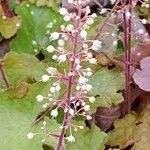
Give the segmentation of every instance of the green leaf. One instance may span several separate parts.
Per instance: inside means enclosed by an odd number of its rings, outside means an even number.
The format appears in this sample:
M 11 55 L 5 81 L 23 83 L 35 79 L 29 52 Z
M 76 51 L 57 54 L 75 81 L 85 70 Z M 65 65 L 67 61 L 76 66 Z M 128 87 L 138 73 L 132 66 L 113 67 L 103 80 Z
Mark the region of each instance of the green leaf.
M 28 54 L 20 54 L 13 52 L 11 52 L 7 54 L 4 59 L 4 69 L 6 73 L 8 79 L 11 85 L 17 86 L 19 84 L 24 81 L 30 82 L 34 82 L 40 80 L 41 76 L 46 72 L 46 65 L 43 63 L 42 63 L 37 59 L 35 57 Z
M 83 128 L 85 129 L 82 129 L 76 132 L 73 132 L 73 136 L 75 137 L 75 143 L 70 143 L 66 142 L 67 148 L 69 150 L 77 150 L 75 149 L 82 150 L 104 150 L 105 146 L 104 145 L 107 141 L 107 134 L 103 132 L 100 132 L 100 130 L 96 125 L 92 125 L 91 129 L 90 129 L 86 127 Z
M 19 150 L 42 150 L 42 144 L 41 140 L 44 138 L 43 131 L 39 128 L 41 128 L 42 124 L 40 123 L 36 125 L 33 125 L 33 121 L 34 122 L 37 115 L 37 112 L 39 112 L 41 104 L 37 103 L 34 97 L 40 93 L 44 94 L 46 90 L 45 88 L 45 84 L 43 83 L 38 83 L 33 85 L 32 85 L 28 94 L 25 98 L 21 100 L 17 100 L 17 99 L 13 100 L 9 99 L 7 93 L 0 93 L 1 100 L 0 101 L 0 122 L 1 126 L 0 131 L 1 132 L 0 137 L 0 145 L 1 149 L 6 150 L 4 149 Z M 60 130 L 59 126 L 55 120 L 50 120 L 47 118 L 45 118 L 47 123 L 47 126 L 50 132 L 54 134 L 58 134 Z M 29 132 L 38 133 L 32 140 L 27 139 L 27 135 Z M 51 137 L 51 141 L 50 139 L 49 143 L 52 147 L 56 145 L 56 140 Z
M 23 52 L 33 54 L 37 54 L 36 51 L 39 50 L 39 51 L 45 49 L 49 44 L 53 44 L 49 42 L 49 35 L 46 35 L 47 30 L 49 32 L 57 31 L 60 27 L 60 25 L 64 22 L 61 20 L 63 20 L 61 16 L 51 8 L 43 7 L 37 7 L 34 5 L 27 5 L 27 3 L 22 3 L 21 5 L 17 7 L 16 12 L 19 16 L 21 16 L 23 24 L 22 28 L 19 29 L 16 38 L 12 41 L 11 46 L 12 50 L 18 52 Z M 55 19 L 56 23 L 54 23 L 54 28 L 48 29 L 46 27 L 50 22 L 54 22 Z M 33 41 L 36 41 L 37 45 L 35 46 L 33 45 Z
M 115 105 L 122 102 L 123 99 L 122 94 L 123 93 L 117 93 L 117 91 L 122 90 L 124 87 L 124 82 L 122 74 L 121 76 L 121 71 L 120 71 L 117 69 L 108 70 L 107 68 L 103 68 L 99 70 L 90 78 L 90 83 L 93 87 L 93 90 L 91 91 L 89 95 L 97 97 L 96 98 L 96 102 L 93 104 L 91 106 L 93 113 L 98 106 L 102 106 L 107 107 L 113 105 L 111 104 L 115 104 Z
M 149 150 L 150 146 L 149 139 L 150 141 L 150 105 L 148 105 L 139 113 L 133 113 L 128 115 L 124 118 L 118 120 L 114 122 L 115 129 L 109 132 L 109 139 L 107 144 L 112 146 L 119 145 L 119 146 L 121 149 L 125 147 L 129 141 L 134 141 L 134 145 L 132 148 L 132 150 L 139 150 L 143 149 L 145 150 Z
M 45 6 L 52 7 L 54 9 L 58 8 L 58 0 L 29 0 L 30 3 L 37 3 L 35 4 L 39 7 L 40 6 Z
M 18 29 L 21 24 L 21 20 L 20 17 L 16 16 L 12 17 L 13 18 L 6 17 L 6 19 L 3 19 L 4 15 L 5 16 L 2 8 L 0 4 L 0 33 L 4 38 L 8 39 L 13 36 L 14 36 Z

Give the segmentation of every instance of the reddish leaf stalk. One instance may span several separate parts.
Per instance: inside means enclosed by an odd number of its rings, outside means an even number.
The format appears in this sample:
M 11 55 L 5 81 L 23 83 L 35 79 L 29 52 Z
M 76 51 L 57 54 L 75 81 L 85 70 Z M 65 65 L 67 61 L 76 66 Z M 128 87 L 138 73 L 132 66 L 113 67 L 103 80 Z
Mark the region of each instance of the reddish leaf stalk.
M 9 83 L 7 79 L 3 70 L 3 67 L 1 63 L 0 65 L 0 71 L 4 82 L 7 88 L 9 88 Z
M 14 15 L 14 13 L 10 10 L 9 5 L 9 1 L 7 0 L 2 0 L 1 4 L 4 12 L 7 18 L 8 17 L 13 17 Z

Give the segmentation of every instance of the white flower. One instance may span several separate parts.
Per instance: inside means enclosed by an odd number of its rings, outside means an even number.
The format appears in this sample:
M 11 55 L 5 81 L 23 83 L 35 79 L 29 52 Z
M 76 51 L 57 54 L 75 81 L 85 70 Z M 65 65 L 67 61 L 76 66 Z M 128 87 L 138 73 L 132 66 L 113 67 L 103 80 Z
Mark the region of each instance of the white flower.
M 55 48 L 51 45 L 50 44 L 47 48 L 47 50 L 49 53 L 53 53 L 55 50 Z
M 68 0 L 68 3 L 71 4 L 73 3 L 73 0 Z
M 32 43 L 35 47 L 37 44 L 38 43 L 34 40 L 33 39 Z
M 37 95 L 36 98 L 37 102 L 42 102 L 44 98 L 42 95 Z
M 139 34 L 143 34 L 144 33 L 143 29 L 139 29 L 138 32 Z
M 73 143 L 71 142 L 75 142 L 75 137 L 71 135 L 68 137 L 66 137 L 67 141 Z
M 59 84 L 58 83 L 55 87 L 55 89 L 57 92 L 60 91 L 61 88 Z
M 90 58 L 94 57 L 93 56 L 92 53 L 87 53 L 87 57 Z
M 27 138 L 29 139 L 33 139 L 34 135 L 32 132 L 31 132 L 27 134 Z
M 117 40 L 116 40 L 114 41 L 113 42 L 113 46 L 117 45 Z
M 63 16 L 65 17 L 62 19 L 65 19 L 63 20 L 67 22 L 71 20 L 69 19 L 71 19 L 69 15 L 65 15 L 67 16 Z
M 86 76 L 90 76 L 88 77 L 92 76 L 93 73 L 89 71 L 89 72 L 86 73 Z
M 66 29 L 70 32 L 71 31 L 75 28 L 74 27 L 72 24 L 68 24 L 70 25 L 67 25 Z
M 67 59 L 65 54 L 60 55 L 58 58 L 58 60 L 61 64 L 61 62 L 65 62 L 66 60 Z
M 143 19 L 141 20 L 142 24 L 146 24 L 147 22 L 147 20 L 145 19 Z
M 111 4 L 113 5 L 116 1 L 117 0 L 111 0 Z
M 88 98 L 91 103 L 94 103 L 96 99 L 96 98 L 92 96 L 93 97 L 90 97 Z
M 84 84 L 84 83 L 88 82 L 88 79 L 81 76 L 80 77 L 78 80 L 79 85 L 80 84 Z
M 79 126 L 80 129 L 83 129 L 85 127 L 83 126 Z
M 89 59 L 89 63 L 92 64 L 96 64 L 97 62 L 98 61 L 94 58 L 90 58 L 92 59 Z
M 60 46 L 64 46 L 64 40 L 60 39 L 59 41 L 58 39 L 58 45 Z
M 58 56 L 57 55 L 53 55 L 52 58 L 53 60 L 57 60 L 58 58 Z
M 57 40 L 59 37 L 59 33 L 57 32 L 53 32 L 52 34 L 51 32 L 50 40 Z
M 98 40 L 94 40 L 93 43 L 92 48 L 94 51 L 98 51 L 102 46 L 102 42 Z
M 90 109 L 90 105 L 85 105 L 84 108 L 85 111 L 89 111 Z
M 57 69 L 53 67 L 48 67 L 47 70 L 47 72 L 53 76 L 54 75 L 57 73 Z
M 91 120 L 93 118 L 89 115 L 87 115 L 86 118 L 87 120 Z
M 87 36 L 87 32 L 84 30 L 83 29 L 80 33 L 80 35 L 81 39 L 86 40 Z
M 91 16 L 93 19 L 97 17 L 97 14 L 95 13 L 94 12 Z
M 86 91 L 91 91 L 93 87 L 91 86 L 93 85 L 87 84 L 86 85 Z
M 59 11 L 60 14 L 64 16 L 68 14 L 68 10 L 65 8 L 60 8 Z
M 51 116 L 53 117 L 57 117 L 58 115 L 58 110 L 57 109 L 53 109 L 51 112 Z
M 44 103 L 46 104 L 42 104 L 44 105 L 42 106 L 44 109 L 48 107 L 49 104 L 48 103 Z
M 79 59 L 75 59 L 75 63 L 78 64 L 80 64 L 80 60 Z
M 128 20 L 131 16 L 131 14 L 128 10 L 126 13 L 126 17 Z
M 87 19 L 86 23 L 89 25 L 92 25 L 94 22 L 93 18 L 88 18 L 90 19 Z
M 69 109 L 69 114 L 73 116 L 74 114 L 74 110 L 73 109 Z
M 104 14 L 108 11 L 106 10 L 108 9 L 102 8 L 99 14 Z
M 41 79 L 42 77 L 42 82 L 47 82 L 49 80 L 49 76 L 45 74 L 45 75 L 42 76 Z

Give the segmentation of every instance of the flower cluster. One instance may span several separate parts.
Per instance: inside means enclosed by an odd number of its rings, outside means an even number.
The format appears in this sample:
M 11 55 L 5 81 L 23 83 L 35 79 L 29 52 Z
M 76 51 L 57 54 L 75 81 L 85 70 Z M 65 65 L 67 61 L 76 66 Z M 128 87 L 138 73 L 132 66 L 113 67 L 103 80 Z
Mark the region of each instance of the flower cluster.
M 83 129 L 83 126 L 72 124 L 72 118 L 76 116 L 82 116 L 88 120 L 91 120 L 92 118 L 89 113 L 90 105 L 86 105 L 86 101 L 93 103 L 96 101 L 95 97 L 90 97 L 86 94 L 94 88 L 88 83 L 89 79 L 88 79 L 93 73 L 91 67 L 85 67 L 83 63 L 87 62 L 90 64 L 96 64 L 97 60 L 93 56 L 91 50 L 98 51 L 102 46 L 102 42 L 98 40 L 89 40 L 87 36 L 88 34 L 87 29 L 94 23 L 94 19 L 98 16 L 95 14 L 91 14 L 89 6 L 83 7 L 89 0 L 80 0 L 76 1 L 70 0 L 68 2 L 76 6 L 78 13 L 70 13 L 64 8 L 60 8 L 59 12 L 63 17 L 64 21 L 67 22 L 67 25 L 61 25 L 61 29 L 60 32 L 55 32 L 51 33 L 49 37 L 50 41 L 56 41 L 59 45 L 56 47 L 52 45 L 48 45 L 46 49 L 48 53 L 52 53 L 52 59 L 59 63 L 61 66 L 64 62 L 68 63 L 70 70 L 63 73 L 56 68 L 52 67 L 47 67 L 47 73 L 41 77 L 41 82 L 47 82 L 53 78 L 54 81 L 47 96 L 37 95 L 36 98 L 37 102 L 44 102 L 43 108 L 51 106 L 53 108 L 50 113 L 51 117 L 54 118 L 58 116 L 60 107 L 64 110 L 65 117 L 64 115 L 64 120 L 61 127 L 62 131 L 59 136 L 58 149 L 62 143 L 61 137 L 69 142 L 75 142 L 75 138 L 72 133 L 73 128 L 76 132 L 78 128 L 79 129 Z M 62 99 L 59 94 L 63 88 L 61 87 L 65 85 L 67 90 Z M 64 130 L 69 129 L 70 135 L 64 138 Z M 71 43 L 69 49 L 65 46 L 67 42 Z M 29 132 L 28 137 L 30 139 L 34 137 Z M 49 22 L 48 27 L 50 28 L 53 26 Z

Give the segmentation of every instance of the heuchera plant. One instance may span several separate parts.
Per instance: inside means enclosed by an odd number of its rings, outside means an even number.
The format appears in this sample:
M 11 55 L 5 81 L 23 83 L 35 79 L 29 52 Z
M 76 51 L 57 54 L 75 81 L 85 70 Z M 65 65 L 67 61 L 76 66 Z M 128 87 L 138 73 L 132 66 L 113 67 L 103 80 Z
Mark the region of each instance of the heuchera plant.
M 59 11 L 67 25 L 61 25 L 61 28 L 59 32 L 54 32 L 50 34 L 50 41 L 55 41 L 59 44 L 57 47 L 50 45 L 46 48 L 47 52 L 52 53 L 52 59 L 58 62 L 58 63 L 61 66 L 63 62 L 69 64 L 69 70 L 65 70 L 64 73 L 61 72 L 52 66 L 47 68 L 47 74 L 44 74 L 41 78 L 41 82 L 47 82 L 53 79 L 54 81 L 50 88 L 50 92 L 47 97 L 40 95 L 36 95 L 37 102 L 47 101 L 43 106 L 45 108 L 49 106 L 53 106 L 52 107 L 50 114 L 52 118 L 56 118 L 59 113 L 59 108 L 62 108 L 64 112 L 64 118 L 61 126 L 60 127 L 61 131 L 59 135 L 56 135 L 52 133 L 47 133 L 46 138 L 50 135 L 55 137 L 58 141 L 56 149 L 61 150 L 63 146 L 63 141 L 65 140 L 68 142 L 75 142 L 76 140 L 73 134 L 72 135 L 72 130 L 76 130 L 85 128 L 82 125 L 73 123 L 73 117 L 80 116 L 87 120 L 91 120 L 92 118 L 91 114 L 89 114 L 90 106 L 86 102 L 94 103 L 96 99 L 94 96 L 88 96 L 88 92 L 90 92 L 93 87 L 88 83 L 89 79 L 88 79 L 93 73 L 91 68 L 83 64 L 88 64 L 93 65 L 97 63 L 97 60 L 93 56 L 91 50 L 98 52 L 101 48 L 103 43 L 98 40 L 91 40 L 87 39 L 87 31 L 94 22 L 94 20 L 97 16 L 95 13 L 91 14 L 90 8 L 87 4 L 91 1 L 89 0 L 79 0 L 75 1 L 71 0 L 68 0 L 68 3 L 74 6 L 76 13 L 69 13 L 66 8 L 60 8 Z M 138 39 L 139 34 L 147 39 L 148 34 L 145 35 L 143 29 L 139 29 L 136 33 L 132 34 L 132 24 L 134 25 L 132 21 L 133 8 L 135 7 L 138 1 L 134 1 L 130 0 L 128 8 L 126 5 L 126 1 L 122 1 L 121 4 L 122 10 L 118 5 L 119 1 L 111 0 L 111 4 L 116 4 L 113 10 L 108 18 L 115 13 L 121 14 L 122 22 L 118 25 L 123 24 L 124 30 L 123 36 L 118 38 L 122 39 L 124 43 L 125 55 L 124 59 L 125 63 L 125 91 L 124 96 L 125 98 L 123 110 L 123 115 L 128 114 L 130 110 L 131 90 L 130 92 L 131 74 L 131 39 L 134 35 Z M 63 98 L 59 95 L 61 90 L 64 86 L 64 84 L 66 89 Z M 35 134 L 33 133 L 28 133 L 28 139 L 32 139 Z M 107 9 L 101 8 L 100 14 L 106 13 Z M 141 19 L 142 24 L 146 24 L 147 20 L 145 19 Z M 43 125 L 43 131 L 46 127 L 46 123 L 44 120 Z M 112 44 L 113 46 L 117 45 L 117 39 Z M 66 130 L 69 131 L 69 135 L 65 136 Z M 66 46 L 66 43 L 69 43 L 70 47 Z M 142 2 L 144 8 L 144 3 L 146 2 Z M 45 138 L 43 142 L 47 139 Z M 105 22 L 107 22 L 107 18 Z
M 90 51 L 92 50 L 97 51 L 101 48 L 101 41 L 97 40 L 87 40 L 87 29 L 93 24 L 95 19 L 97 15 L 94 12 L 92 15 L 89 6 L 83 8 L 90 0 L 80 1 L 82 0 L 76 1 L 69 0 L 68 2 L 76 7 L 77 13 L 70 13 L 64 8 L 59 8 L 59 13 L 64 17 L 64 21 L 71 22 L 67 25 L 61 25 L 61 29 L 59 32 L 55 32 L 51 33 L 50 37 L 50 41 L 58 41 L 58 47 L 54 47 L 53 45 L 49 45 L 46 50 L 50 53 L 54 53 L 52 59 L 58 61 L 59 65 L 66 62 L 69 64 L 69 71 L 64 73 L 60 73 L 56 68 L 52 67 L 47 67 L 47 74 L 44 74 L 41 79 L 42 82 L 48 82 L 53 77 L 55 81 L 50 88 L 50 92 L 47 97 L 40 95 L 36 95 L 37 102 L 41 102 L 46 99 L 48 101 L 42 106 L 46 107 L 53 104 L 53 108 L 50 113 L 52 118 L 57 118 L 59 111 L 57 109 L 61 107 L 64 111 L 64 117 L 63 122 L 61 126 L 61 131 L 60 135 L 52 135 L 57 137 L 58 141 L 57 150 L 60 150 L 62 147 L 63 140 L 67 140 L 69 142 L 75 142 L 75 139 L 72 133 L 72 129 L 76 130 L 84 128 L 79 124 L 73 124 L 72 119 L 77 116 L 81 116 L 87 120 L 91 120 L 92 118 L 88 112 L 90 109 L 90 105 L 86 105 L 86 101 L 90 101 L 92 104 L 96 101 L 95 97 L 88 97 L 87 93 L 92 90 L 93 87 L 88 83 L 88 79 L 92 74 L 92 69 L 89 67 L 84 67 L 83 63 L 96 64 L 97 60 L 95 59 Z M 66 92 L 64 98 L 59 98 L 59 93 L 61 90 L 63 83 L 66 87 Z M 65 42 L 70 42 L 70 48 L 65 49 Z M 34 135 L 33 133 L 30 133 L 27 135 L 29 139 L 32 139 Z M 67 129 L 69 132 L 69 136 L 65 137 L 64 136 Z M 46 121 L 42 124 L 46 125 Z

